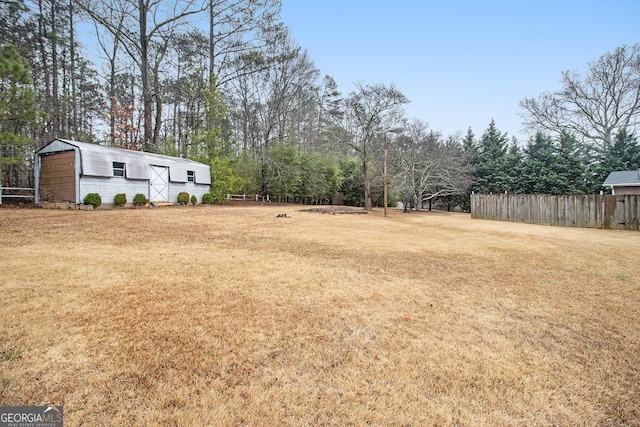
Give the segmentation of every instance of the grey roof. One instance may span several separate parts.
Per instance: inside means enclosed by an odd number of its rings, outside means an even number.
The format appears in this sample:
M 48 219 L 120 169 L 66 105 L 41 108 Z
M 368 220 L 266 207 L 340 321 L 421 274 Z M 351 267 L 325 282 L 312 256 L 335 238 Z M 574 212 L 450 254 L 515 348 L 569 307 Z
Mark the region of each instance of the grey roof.
M 187 159 L 168 156 L 144 152 L 111 147 L 63 139 L 56 139 L 39 151 L 45 152 L 56 148 L 48 146 L 56 146 L 62 143 L 77 147 L 80 151 L 82 175 L 112 177 L 112 166 L 113 162 L 125 163 L 127 178 L 134 179 L 149 179 L 149 165 L 169 167 L 170 180 L 174 182 L 187 182 L 187 171 L 194 171 L 196 184 L 211 184 L 210 166 Z
M 633 170 L 631 171 L 617 171 L 611 172 L 602 185 L 603 186 L 640 186 L 640 170 Z

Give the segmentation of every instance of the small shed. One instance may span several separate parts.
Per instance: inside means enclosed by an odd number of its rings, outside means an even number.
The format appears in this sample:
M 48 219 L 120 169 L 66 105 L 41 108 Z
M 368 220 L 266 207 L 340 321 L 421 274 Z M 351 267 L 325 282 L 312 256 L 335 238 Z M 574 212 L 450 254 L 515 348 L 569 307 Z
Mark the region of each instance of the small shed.
M 602 185 L 604 187 L 610 187 L 613 195 L 640 195 L 640 168 L 639 170 L 625 171 L 617 171 L 611 172 Z
M 105 204 L 113 203 L 114 195 L 121 193 L 126 194 L 127 201 L 131 202 L 136 194 L 143 194 L 152 202 L 176 202 L 178 193 L 183 191 L 202 199 L 202 195 L 209 192 L 211 181 L 210 166 L 191 160 L 63 139 L 56 139 L 35 153 L 35 202 L 38 204 L 46 202 L 68 202 L 80 204 L 88 193 L 98 193 Z

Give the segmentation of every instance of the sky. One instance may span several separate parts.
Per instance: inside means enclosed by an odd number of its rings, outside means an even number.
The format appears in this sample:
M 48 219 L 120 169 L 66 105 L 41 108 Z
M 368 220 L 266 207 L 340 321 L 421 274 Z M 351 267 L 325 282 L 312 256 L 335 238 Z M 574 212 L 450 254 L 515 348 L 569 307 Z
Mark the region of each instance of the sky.
M 525 98 L 535 98 L 545 92 L 561 88 L 561 73 L 565 70 L 577 71 L 584 76 L 590 63 L 619 46 L 640 43 L 640 0 L 512 0 L 508 1 L 412 0 L 283 0 L 281 18 L 290 31 L 291 38 L 305 50 L 322 74 L 335 78 L 343 97 L 354 91 L 354 83 L 395 85 L 411 102 L 404 107 L 410 117 L 427 122 L 432 130 L 442 132 L 445 136 L 471 129 L 479 138 L 493 119 L 500 131 L 516 137 L 522 145 L 531 136 L 522 129 L 519 102 Z

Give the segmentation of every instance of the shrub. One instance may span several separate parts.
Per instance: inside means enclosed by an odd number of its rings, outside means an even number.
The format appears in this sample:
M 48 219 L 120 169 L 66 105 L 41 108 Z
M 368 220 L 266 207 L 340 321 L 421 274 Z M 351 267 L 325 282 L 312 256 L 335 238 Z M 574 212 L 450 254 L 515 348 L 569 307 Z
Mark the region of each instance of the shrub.
M 252 180 L 251 176 L 257 176 L 256 182 L 260 182 L 261 165 L 252 163 L 244 166 L 248 169 L 241 174 L 247 178 L 248 182 L 243 182 L 243 178 L 240 177 L 231 166 L 231 161 L 225 157 L 215 156 L 210 163 L 212 184 L 211 191 L 213 198 L 216 202 L 223 202 L 227 200 L 226 196 L 240 191 L 243 185 L 251 185 Z M 262 184 L 256 184 L 257 188 Z M 250 191 L 241 191 L 246 193 Z
M 97 193 L 89 193 L 84 197 L 83 202 L 86 205 L 91 205 L 95 208 L 99 207 L 101 204 L 101 196 Z
M 180 192 L 177 196 L 177 200 L 181 205 L 185 205 L 189 203 L 189 194 L 186 192 Z
M 190 199 L 190 200 L 193 205 L 197 204 L 197 199 L 196 195 L 192 195 Z
M 213 197 L 211 193 L 204 193 L 202 197 L 202 203 L 205 204 L 212 204 L 213 202 Z
M 133 202 L 136 206 L 140 206 L 145 205 L 148 201 L 147 197 L 144 194 L 138 193 L 134 196 Z
M 122 193 L 118 194 L 116 194 L 114 198 L 114 204 L 117 206 L 122 206 L 126 204 L 127 203 L 126 194 Z

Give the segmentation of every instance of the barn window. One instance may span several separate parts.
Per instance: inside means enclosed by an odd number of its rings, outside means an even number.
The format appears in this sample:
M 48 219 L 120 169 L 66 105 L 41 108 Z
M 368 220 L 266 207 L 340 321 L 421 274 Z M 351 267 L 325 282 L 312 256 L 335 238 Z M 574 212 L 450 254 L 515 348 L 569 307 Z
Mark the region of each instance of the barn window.
M 120 162 L 113 162 L 113 176 L 120 177 L 125 177 L 125 164 Z
M 195 176 L 194 171 L 187 171 L 187 181 L 190 182 L 195 182 Z

